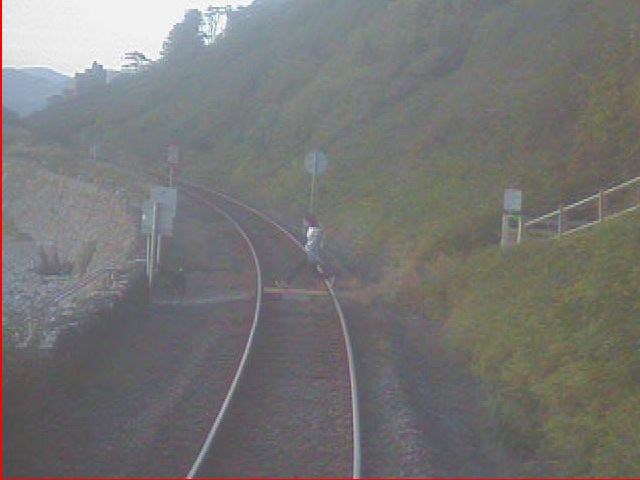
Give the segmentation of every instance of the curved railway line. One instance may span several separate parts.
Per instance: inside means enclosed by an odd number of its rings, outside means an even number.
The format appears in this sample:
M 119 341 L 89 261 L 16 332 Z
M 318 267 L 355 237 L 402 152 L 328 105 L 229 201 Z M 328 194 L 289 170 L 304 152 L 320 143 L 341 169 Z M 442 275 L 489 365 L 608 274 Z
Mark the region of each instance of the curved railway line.
M 182 235 L 174 240 L 176 259 L 189 252 L 191 264 L 182 296 L 172 289 L 173 274 L 168 270 L 148 304 L 125 305 L 68 336 L 65 345 L 32 378 L 17 377 L 5 392 L 7 423 L 4 428 L 5 452 L 3 467 L 10 477 L 234 477 L 361 477 L 360 433 L 356 376 L 351 343 L 342 310 L 334 291 L 308 271 L 292 284 L 303 296 L 286 294 L 282 299 L 267 288 L 283 277 L 305 256 L 294 236 L 261 213 L 233 199 L 195 185 L 182 185 L 181 215 L 176 221 Z
M 256 270 L 257 296 L 253 323 L 234 377 L 224 401 L 188 473 L 187 478 L 225 476 L 335 476 L 359 478 L 361 471 L 360 426 L 355 365 L 350 337 L 341 306 L 332 287 L 325 282 L 322 286 L 329 295 L 290 301 L 268 301 L 265 297 L 264 286 L 283 276 L 302 254 L 302 246 L 292 234 L 261 212 L 226 195 L 192 183 L 180 182 L 185 194 L 210 206 L 227 218 L 241 234 L 251 252 Z M 309 276 L 299 281 L 305 288 L 320 288 L 320 281 Z M 292 244 L 297 251 L 295 255 L 282 256 L 283 251 L 291 251 Z

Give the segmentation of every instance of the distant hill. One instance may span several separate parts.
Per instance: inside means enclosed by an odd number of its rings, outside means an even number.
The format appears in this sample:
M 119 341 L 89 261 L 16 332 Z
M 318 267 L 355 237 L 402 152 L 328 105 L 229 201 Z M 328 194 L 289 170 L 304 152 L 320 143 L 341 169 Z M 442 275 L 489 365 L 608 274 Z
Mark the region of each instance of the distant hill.
M 46 67 L 26 67 L 18 69 L 22 72 L 29 74 L 36 77 L 51 81 L 53 83 L 59 83 L 67 85 L 71 82 L 72 78 L 66 75 L 60 73 L 50 68 Z
M 59 94 L 66 88 L 71 85 L 72 78 L 45 67 L 30 67 L 26 68 L 2 68 L 2 104 L 22 116 L 26 116 L 45 107 L 49 97 Z
M 2 110 L 2 123 L 3 127 L 6 126 L 22 126 L 22 121 L 17 113 L 3 105 Z

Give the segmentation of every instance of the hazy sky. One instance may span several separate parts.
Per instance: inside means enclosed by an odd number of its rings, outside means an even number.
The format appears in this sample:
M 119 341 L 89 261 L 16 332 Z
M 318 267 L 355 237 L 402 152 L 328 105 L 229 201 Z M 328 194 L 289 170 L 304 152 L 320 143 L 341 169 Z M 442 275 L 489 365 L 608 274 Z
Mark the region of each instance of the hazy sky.
M 163 42 L 173 25 L 181 20 L 186 9 L 197 8 L 203 11 L 210 5 L 248 5 L 252 0 L 49 0 L 4 0 L 2 4 L 2 48 L 3 66 L 48 66 L 62 73 L 71 74 L 89 67 L 94 59 L 111 69 L 120 69 L 124 53 L 133 50 L 139 50 L 155 60 L 158 56 Z

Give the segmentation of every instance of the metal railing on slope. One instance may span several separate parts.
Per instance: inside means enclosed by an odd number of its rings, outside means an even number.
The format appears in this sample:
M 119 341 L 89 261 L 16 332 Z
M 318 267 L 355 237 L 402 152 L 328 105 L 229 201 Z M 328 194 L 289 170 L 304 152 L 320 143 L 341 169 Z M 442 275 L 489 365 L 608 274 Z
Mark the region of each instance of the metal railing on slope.
M 605 190 L 601 190 L 597 193 L 570 205 L 560 205 L 558 209 L 524 223 L 522 233 L 519 237 L 521 241 L 536 238 L 555 238 L 589 228 L 606 220 L 615 218 L 632 211 L 640 209 L 640 176 Z
M 112 273 L 116 269 L 112 266 L 109 265 L 104 267 L 99 268 L 80 279 L 80 280 L 63 291 L 50 300 L 49 305 L 57 304 L 62 300 L 71 298 L 83 288 Z

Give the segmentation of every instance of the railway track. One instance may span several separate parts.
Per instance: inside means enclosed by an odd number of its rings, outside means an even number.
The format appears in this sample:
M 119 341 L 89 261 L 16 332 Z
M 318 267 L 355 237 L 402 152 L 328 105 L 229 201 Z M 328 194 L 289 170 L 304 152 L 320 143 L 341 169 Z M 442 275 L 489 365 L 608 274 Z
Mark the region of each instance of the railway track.
M 332 291 L 310 276 L 301 278 L 292 286 L 301 291 L 325 289 L 323 294 L 274 300 L 269 288 L 304 256 L 293 237 L 258 213 L 227 198 L 192 186 L 182 192 L 198 198 L 180 202 L 181 248 L 203 248 L 197 257 L 204 269 L 188 273 L 186 297 L 176 297 L 164 279 L 152 303 L 144 307 L 123 310 L 68 339 L 73 355 L 62 352 L 34 382 L 16 382 L 5 405 L 9 418 L 2 437 L 6 440 L 3 467 L 10 477 L 168 477 L 255 476 L 360 476 L 360 450 L 355 373 L 350 342 L 339 304 Z M 255 284 L 251 277 L 252 263 L 256 268 Z M 252 244 L 250 256 L 243 243 Z M 220 216 L 232 221 L 233 229 Z M 224 283 L 228 274 L 232 284 Z
M 252 253 L 257 273 L 258 295 L 252 327 L 235 375 L 222 405 L 186 477 L 247 476 L 360 477 L 361 465 L 359 416 L 355 368 L 350 338 L 341 307 L 333 289 L 327 284 L 309 275 L 300 279 L 297 286 L 313 290 L 326 289 L 328 295 L 284 300 L 268 299 L 264 292 L 265 288 L 284 276 L 303 255 L 302 247 L 295 237 L 262 213 L 227 196 L 190 183 L 182 183 L 184 193 L 197 200 L 207 204 L 229 219 L 241 233 Z

